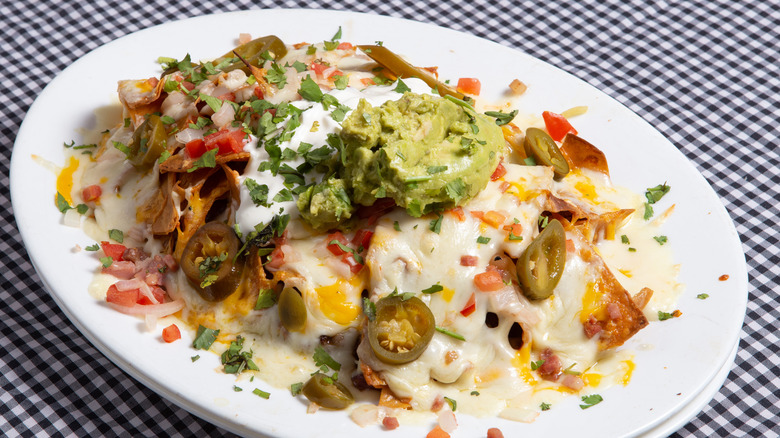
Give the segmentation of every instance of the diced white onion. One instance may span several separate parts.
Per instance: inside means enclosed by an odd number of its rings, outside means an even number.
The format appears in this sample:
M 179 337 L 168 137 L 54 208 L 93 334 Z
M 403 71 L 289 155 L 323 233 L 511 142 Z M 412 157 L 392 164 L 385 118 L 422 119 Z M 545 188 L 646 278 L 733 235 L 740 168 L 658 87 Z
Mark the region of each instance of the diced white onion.
M 187 128 L 175 134 L 176 140 L 186 145 L 190 141 L 203 138 L 204 131 L 199 129 Z
M 63 218 L 63 224 L 67 226 L 76 228 L 80 227 L 81 223 L 81 216 L 76 209 L 69 209 L 64 213 Z
M 219 110 L 212 116 L 212 120 L 216 127 L 220 128 L 220 129 L 230 124 L 233 120 L 235 116 L 235 111 L 232 105 L 228 103 L 223 102 Z
M 351 412 L 350 417 L 358 426 L 363 427 L 379 424 L 382 420 L 384 416 L 383 411 L 377 406 L 369 404 L 364 404 L 357 407 Z
M 458 426 L 456 417 L 454 413 L 449 409 L 442 409 L 438 414 L 438 423 L 442 430 L 448 433 L 452 433 Z

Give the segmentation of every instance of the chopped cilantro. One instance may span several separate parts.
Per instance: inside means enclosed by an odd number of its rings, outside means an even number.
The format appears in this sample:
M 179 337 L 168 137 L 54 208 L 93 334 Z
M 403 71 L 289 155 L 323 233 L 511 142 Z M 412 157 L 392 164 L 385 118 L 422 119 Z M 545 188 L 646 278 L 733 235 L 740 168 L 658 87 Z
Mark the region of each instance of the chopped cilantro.
M 376 307 L 374 303 L 367 297 L 363 297 L 363 311 L 369 321 L 374 321 L 376 317 Z
M 168 150 L 164 150 L 158 159 L 158 161 L 157 159 L 158 164 L 162 164 L 164 162 L 169 158 L 170 158 L 171 154 Z
M 72 208 L 62 194 L 58 192 L 57 195 L 56 200 L 56 204 L 59 211 L 64 213 L 66 211 Z
M 257 395 L 262 398 L 267 399 L 271 398 L 270 397 L 270 393 L 263 391 L 257 388 L 253 390 L 253 394 Z
M 479 391 L 473 390 L 475 391 L 471 391 L 470 395 L 474 396 L 478 396 L 480 395 Z
M 629 247 L 628 250 L 630 252 L 635 252 L 637 251 L 636 248 L 632 247 Z
M 463 341 L 465 341 L 465 338 L 461 335 L 459 334 L 442 327 L 436 325 L 435 329 L 439 332 L 456 339 Z
M 400 232 L 401 230 L 402 232 L 400 225 L 398 221 L 394 221 L 394 223 L 393 225 L 395 230 Z
M 250 197 L 256 206 L 261 206 L 270 207 L 268 200 L 269 189 L 267 185 L 263 184 L 258 184 L 254 179 L 250 178 L 245 178 L 244 185 L 248 188 Z
M 255 305 L 254 310 L 260 310 L 272 307 L 276 301 L 276 296 L 272 289 L 265 289 L 260 289 L 257 300 Z
M 536 166 L 537 164 L 534 158 L 532 157 L 528 157 L 523 160 L 523 161 L 526 166 Z
M 649 220 L 653 216 L 654 212 L 652 207 L 650 203 L 647 202 L 643 204 L 645 208 L 643 217 L 645 220 Z
M 341 364 L 333 359 L 322 346 L 317 346 L 314 353 L 313 358 L 316 366 L 321 367 L 325 366 L 335 371 L 339 371 L 341 368 Z
M 119 243 L 123 243 L 124 236 L 122 231 L 117 229 L 110 229 L 108 232 L 109 238 Z
M 193 342 L 193 348 L 198 349 L 208 350 L 215 341 L 219 334 L 220 330 L 216 330 L 210 329 L 202 325 L 199 325 L 195 338 Z
M 424 294 L 431 294 L 439 292 L 443 290 L 444 289 L 441 285 L 437 283 L 428 288 L 421 291 Z
M 348 77 L 343 75 L 335 75 L 333 76 L 334 80 L 334 85 L 336 89 L 343 90 L 347 88 L 348 84 Z
M 484 244 L 486 244 L 490 242 L 491 238 L 483 236 L 479 236 L 477 239 L 477 243 Z
M 196 355 L 191 357 L 191 361 L 194 362 L 200 359 L 200 355 Z
M 193 172 L 198 169 L 203 168 L 212 168 L 216 166 L 216 155 L 219 149 L 217 147 L 206 152 L 199 158 L 195 162 L 193 166 L 186 171 L 189 173 Z
M 176 123 L 176 121 L 173 117 L 166 115 L 162 115 L 164 116 L 160 117 L 160 120 L 163 124 L 168 125 L 175 123 Z
M 457 203 L 461 199 L 465 196 L 466 189 L 466 185 L 464 181 L 459 177 L 454 180 L 449 182 L 445 185 L 445 189 L 447 196 Z
M 300 61 L 297 61 L 297 60 L 290 66 L 293 68 L 299 73 L 306 71 L 307 67 L 305 64 Z
M 239 374 L 246 369 L 257 371 L 259 369 L 252 359 L 252 351 L 242 351 L 244 339 L 242 336 L 238 336 L 235 340 L 231 342 L 230 347 L 221 354 L 221 361 L 224 366 L 223 369 L 226 374 Z
M 199 94 L 199 98 L 203 101 L 215 112 L 219 111 L 221 107 L 223 102 L 221 99 L 211 96 L 203 94 Z
M 397 81 L 397 85 L 395 89 L 392 91 L 403 94 L 403 93 L 411 91 L 411 89 L 399 78 Z
M 331 39 L 331 41 L 336 41 L 341 39 L 342 37 L 342 29 L 340 25 L 338 29 L 338 30 Z
M 296 382 L 298 383 L 293 383 L 290 387 L 290 391 L 292 396 L 296 396 L 300 394 L 301 394 L 303 386 L 303 382 Z
M 531 369 L 535 371 L 545 363 L 545 360 L 539 360 L 537 361 L 532 361 L 530 365 Z
M 660 245 L 662 245 L 666 243 L 668 239 L 667 236 L 662 235 L 660 236 L 654 236 L 653 239 L 657 241 Z
M 523 239 L 523 237 L 522 236 L 518 236 L 514 234 L 513 230 L 510 230 L 509 235 L 508 233 L 507 239 L 511 241 L 522 241 Z
M 292 194 L 289 189 L 284 188 L 276 195 L 275 195 L 273 199 L 276 202 L 280 202 L 290 201 L 294 200 Z
M 542 411 L 546 411 L 549 410 L 551 406 L 549 403 L 543 402 L 540 404 L 540 408 Z
M 123 143 L 116 141 L 112 141 L 113 146 L 120 151 L 125 154 L 126 157 L 130 157 L 131 151 L 129 147 Z
M 300 90 L 299 88 L 298 92 L 304 99 L 315 102 L 320 102 L 323 98 L 323 94 L 321 89 L 311 77 L 307 76 L 301 83 Z
M 443 172 L 447 170 L 448 170 L 448 166 L 444 165 L 440 165 L 438 166 L 429 166 L 427 169 L 427 173 L 430 174 L 434 174 Z
M 709 295 L 705 293 L 701 293 L 696 296 L 696 298 L 703 300 L 708 298 L 709 296 Z
M 664 321 L 672 318 L 675 316 L 671 313 L 664 312 L 662 311 L 658 311 L 658 315 L 659 321 Z
M 433 178 L 429 175 L 421 175 L 417 176 L 407 177 L 404 181 L 407 184 L 411 184 L 415 183 L 428 181 L 432 179 Z
M 95 244 L 88 246 L 84 249 L 87 251 L 96 251 L 100 249 L 100 245 L 96 243 Z
M 579 405 L 582 410 L 587 409 L 603 401 L 603 397 L 598 394 L 594 394 L 586 396 L 582 396 L 581 399 L 584 403 Z
M 514 110 L 509 113 L 504 113 L 501 111 L 495 112 L 497 111 L 489 111 L 485 112 L 485 115 L 492 117 L 496 119 L 495 121 L 496 125 L 500 126 L 505 125 L 512 121 L 517 114 L 519 110 Z
M 438 213 L 438 217 L 430 222 L 429 225 L 429 229 L 433 232 L 437 234 L 439 234 L 441 230 L 442 221 L 443 219 L 443 215 Z
M 239 392 L 243 391 L 243 389 L 235 385 L 233 387 L 234 392 Z
M 627 235 L 621 235 L 621 242 L 624 244 L 630 244 L 630 243 L 629 239 Z
M 666 194 L 670 191 L 670 187 L 665 183 L 651 188 L 648 188 L 645 193 L 648 203 L 653 204 L 657 202 Z
M 99 259 L 101 263 L 104 268 L 108 268 L 113 262 L 113 258 L 109 256 L 105 256 L 107 257 L 102 257 Z
M 266 78 L 268 82 L 275 85 L 280 89 L 284 87 L 287 82 L 287 78 L 285 69 L 280 65 L 276 63 L 272 63 L 270 68 L 266 74 Z

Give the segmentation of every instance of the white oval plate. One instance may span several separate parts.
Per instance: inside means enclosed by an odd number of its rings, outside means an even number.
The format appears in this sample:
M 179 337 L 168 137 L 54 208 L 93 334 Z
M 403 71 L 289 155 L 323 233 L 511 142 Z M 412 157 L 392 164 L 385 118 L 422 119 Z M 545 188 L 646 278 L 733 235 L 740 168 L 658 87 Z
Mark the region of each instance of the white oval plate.
M 326 41 L 342 26 L 344 41 L 370 44 L 380 40 L 418 65 L 437 66 L 443 78 L 478 77 L 483 85 L 482 97 L 499 100 L 512 79 L 519 78 L 529 89 L 518 101 L 522 112 L 539 114 L 544 110 L 558 111 L 584 104 L 590 109 L 574 123 L 582 136 L 603 150 L 608 158 L 614 182 L 639 192 L 666 181 L 672 188 L 663 205 L 676 204 L 676 210 L 664 228 L 681 268 L 680 280 L 688 287 L 678 303 L 684 316 L 648 326 L 625 346 L 636 351 L 636 368 L 630 385 L 603 390 L 604 403 L 582 411 L 575 396 L 541 414 L 533 425 L 460 415 L 456 436 L 480 436 L 490 427 L 500 427 L 506 436 L 552 434 L 556 436 L 631 436 L 650 431 L 694 400 L 726 364 L 739 335 L 747 300 L 747 271 L 741 245 L 732 222 L 712 189 L 684 156 L 655 129 L 613 99 L 571 75 L 518 51 L 466 34 L 424 24 L 387 17 L 318 10 L 257 10 L 201 17 L 165 24 L 129 35 L 98 48 L 71 65 L 47 86 L 28 112 L 15 143 L 11 166 L 12 203 L 23 240 L 43 283 L 69 318 L 108 358 L 149 387 L 193 413 L 240 434 L 297 437 L 322 436 L 322 431 L 339 431 L 340 436 L 424 436 L 434 423 L 404 426 L 391 433 L 380 427 L 359 428 L 342 412 L 321 412 L 307 416 L 304 401 L 290 397 L 288 390 L 257 386 L 271 391 L 271 400 L 260 399 L 249 391 L 233 392 L 234 377 L 217 372 L 218 357 L 208 353 L 192 364 L 191 338 L 185 332 L 183 340 L 169 345 L 162 342 L 159 333 L 146 333 L 141 321 L 115 312 L 86 293 L 97 263 L 91 254 L 71 251 L 77 243 L 83 248 L 93 242 L 80 230 L 61 225 L 62 216 L 54 207 L 55 176 L 32 159 L 33 153 L 58 164 L 64 163 L 63 142 L 81 139 L 77 130 L 96 125 L 95 110 L 116 102 L 116 82 L 121 79 L 158 76 L 157 56 L 182 57 L 189 52 L 194 60 L 218 57 L 234 46 L 238 33 L 276 34 L 288 43 Z M 697 293 L 709 293 L 709 300 L 696 300 Z M 729 274 L 730 281 L 718 282 L 720 274 Z

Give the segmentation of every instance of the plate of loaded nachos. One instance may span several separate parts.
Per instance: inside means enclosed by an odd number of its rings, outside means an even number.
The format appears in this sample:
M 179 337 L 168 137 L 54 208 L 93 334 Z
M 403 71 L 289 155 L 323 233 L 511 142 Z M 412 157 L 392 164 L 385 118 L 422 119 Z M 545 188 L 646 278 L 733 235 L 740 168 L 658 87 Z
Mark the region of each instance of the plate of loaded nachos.
M 691 403 L 733 357 L 747 297 L 744 259 L 732 222 L 705 181 L 674 146 L 637 116 L 588 84 L 525 54 L 476 37 L 409 21 L 343 12 L 275 10 L 200 17 L 143 30 L 99 48 L 63 71 L 36 100 L 19 132 L 12 161 L 12 194 L 17 222 L 41 279 L 68 316 L 108 357 L 139 380 L 190 411 L 243 435 L 318 436 L 325 430 L 381 436 L 388 433 L 435 437 L 548 432 L 630 436 L 651 430 Z

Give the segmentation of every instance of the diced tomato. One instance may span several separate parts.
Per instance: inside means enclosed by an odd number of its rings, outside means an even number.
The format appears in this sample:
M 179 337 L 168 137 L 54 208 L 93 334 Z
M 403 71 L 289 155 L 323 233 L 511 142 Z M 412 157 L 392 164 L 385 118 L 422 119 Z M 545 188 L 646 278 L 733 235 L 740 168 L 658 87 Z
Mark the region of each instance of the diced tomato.
M 485 212 L 482 221 L 496 228 L 503 224 L 507 217 L 496 211 L 492 211 Z
M 117 244 L 112 244 L 106 241 L 101 241 L 101 247 L 105 255 L 112 258 L 115 261 L 123 261 L 123 255 L 126 249 L 125 245 Z
M 82 191 L 82 197 L 85 202 L 90 202 L 98 200 L 102 194 L 102 188 L 98 185 L 91 185 L 86 187 Z
M 487 292 L 495 291 L 501 289 L 504 285 L 501 273 L 496 270 L 491 270 L 478 274 L 474 278 L 474 282 L 477 287 L 480 291 Z
M 337 47 L 338 50 L 350 50 L 354 47 L 353 46 L 351 43 L 347 42 L 341 42 Z
M 475 295 L 473 292 L 471 296 L 464 307 L 460 312 L 464 317 L 467 317 L 474 312 L 476 308 L 475 301 Z
M 325 78 L 329 78 L 336 75 L 344 76 L 343 72 L 337 69 L 331 70 L 326 77 L 324 74 L 325 71 L 332 68 L 331 66 L 327 66 L 321 63 L 313 62 L 311 65 L 311 70 L 315 71 L 317 75 Z
M 567 133 L 577 134 L 576 130 L 563 115 L 548 111 L 544 111 L 542 114 L 546 128 L 551 137 L 556 141 L 561 141 Z
M 207 151 L 218 147 L 219 149 L 218 154 L 228 154 L 242 151 L 246 134 L 240 130 L 230 130 L 224 129 L 204 137 L 205 147 Z
M 115 285 L 111 285 L 108 289 L 106 295 L 106 302 L 115 304 L 127 307 L 131 307 L 135 305 L 141 295 L 139 289 L 135 289 L 119 291 Z
M 461 266 L 476 266 L 478 262 L 478 258 L 477 256 L 467 255 L 462 255 L 460 261 Z
M 341 255 L 341 260 L 350 267 L 351 273 L 355 274 L 361 271 L 364 265 L 357 262 L 354 257 L 353 253 L 349 252 L 345 252 L 345 253 Z
M 264 99 L 264 94 L 260 86 L 257 86 L 253 91 L 254 95 L 259 99 Z
M 456 217 L 457 218 L 459 222 L 463 222 L 465 219 L 465 214 L 462 208 L 463 207 L 458 206 L 450 210 Z
M 225 101 L 224 100 L 235 102 L 236 98 L 235 94 L 233 92 L 229 92 L 218 96 L 218 99 Z
M 475 218 L 482 220 L 484 216 L 484 212 L 482 211 L 475 210 L 471 210 L 469 213 Z
M 376 85 L 376 84 L 372 78 L 363 78 L 359 81 L 365 86 L 367 86 Z
M 487 438 L 504 438 L 504 436 L 501 430 L 497 428 L 489 428 L 487 432 Z
M 327 249 L 334 255 L 339 256 L 344 254 L 348 252 L 343 249 L 337 243 L 330 243 L 334 241 L 334 240 L 340 243 L 344 246 L 348 246 L 348 242 L 346 238 L 339 230 L 335 232 L 330 234 L 326 237 Z
M 512 234 L 511 235 L 519 237 L 522 233 L 522 225 L 518 223 L 514 223 L 505 226 L 502 228 Z
M 181 338 L 181 332 L 176 324 L 172 324 L 162 330 L 162 335 L 163 340 L 167 343 L 171 343 Z
M 569 239 L 567 239 L 566 242 L 566 248 L 567 252 L 575 252 L 576 248 L 574 243 L 573 240 Z
M 191 158 L 198 158 L 206 152 L 205 143 L 203 139 L 196 139 L 186 143 L 185 147 L 188 154 Z
M 459 78 L 457 85 L 457 91 L 465 94 L 478 95 L 480 94 L 481 87 L 481 83 L 479 79 L 473 78 Z
M 506 169 L 503 165 L 502 163 L 499 163 L 497 167 L 491 176 L 491 181 L 495 181 L 502 177 L 507 173 Z
M 277 269 L 281 267 L 284 263 L 284 254 L 281 248 L 281 244 L 279 244 L 271 253 L 269 256 L 269 262 L 265 265 L 270 268 Z
M 163 303 L 165 299 L 165 292 L 162 288 L 154 286 L 156 287 L 152 287 L 152 293 L 154 297 L 158 303 Z M 141 305 L 149 305 L 154 304 L 149 298 L 142 294 L 141 293 L 137 302 L 137 303 Z
M 426 438 L 450 438 L 450 434 L 445 431 L 438 425 L 436 427 L 429 432 L 426 436 Z
M 370 240 L 374 233 L 372 231 L 364 229 L 360 229 L 362 230 L 358 230 L 352 240 L 353 245 L 360 250 L 361 248 L 365 250 L 369 247 Z

